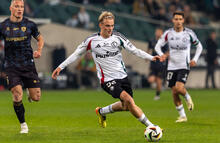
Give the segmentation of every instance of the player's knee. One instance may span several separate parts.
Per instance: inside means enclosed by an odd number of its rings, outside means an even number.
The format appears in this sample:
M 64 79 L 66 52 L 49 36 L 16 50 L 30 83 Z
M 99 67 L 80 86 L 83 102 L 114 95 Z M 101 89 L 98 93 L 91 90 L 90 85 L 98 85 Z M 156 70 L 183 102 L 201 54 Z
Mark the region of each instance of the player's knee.
M 22 93 L 15 89 L 12 89 L 11 92 L 12 92 L 14 101 L 16 101 L 17 102 L 23 100 L 21 99 L 22 97 Z
M 176 90 L 177 93 L 181 93 L 183 89 L 183 87 L 181 86 L 176 86 L 175 90 Z
M 39 93 L 35 94 L 33 97 L 32 95 L 32 100 L 36 102 L 40 101 L 40 99 L 41 95 Z

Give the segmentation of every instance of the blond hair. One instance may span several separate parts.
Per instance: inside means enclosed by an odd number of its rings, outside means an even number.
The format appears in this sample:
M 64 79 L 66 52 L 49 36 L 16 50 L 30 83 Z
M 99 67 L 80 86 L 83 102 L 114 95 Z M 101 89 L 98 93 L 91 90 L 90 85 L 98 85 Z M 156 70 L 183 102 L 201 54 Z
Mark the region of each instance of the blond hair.
M 13 2 L 17 1 L 21 1 L 24 2 L 24 0 L 11 0 L 11 4 L 12 6 Z
M 114 21 L 115 18 L 113 14 L 111 12 L 107 11 L 103 11 L 100 15 L 98 19 L 99 23 L 103 22 L 104 19 L 113 19 Z

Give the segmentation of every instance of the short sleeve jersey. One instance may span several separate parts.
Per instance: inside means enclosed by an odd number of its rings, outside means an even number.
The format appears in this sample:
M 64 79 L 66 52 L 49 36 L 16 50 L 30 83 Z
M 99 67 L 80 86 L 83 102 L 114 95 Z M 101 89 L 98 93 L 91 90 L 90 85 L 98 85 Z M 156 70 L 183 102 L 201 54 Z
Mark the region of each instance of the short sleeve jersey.
M 190 69 L 189 62 L 190 64 L 190 53 L 191 45 L 194 46 L 196 46 L 199 42 L 199 41 L 196 35 L 192 30 L 188 28 L 184 28 L 184 30 L 180 32 L 176 32 L 173 28 L 171 28 L 164 32 L 164 33 L 160 39 L 157 41 L 163 46 L 166 44 L 168 44 L 169 51 L 168 70 L 188 69 Z
M 8 18 L 0 24 L 0 37 L 4 38 L 5 44 L 5 65 L 4 63 L 5 68 L 10 67 L 21 67 L 30 65 L 34 65 L 33 55 L 33 51 L 31 45 L 31 40 L 32 36 L 36 39 L 39 35 L 40 34 L 38 30 L 37 25 L 33 22 L 27 19 L 28 18 L 23 18 L 21 22 L 14 23 Z

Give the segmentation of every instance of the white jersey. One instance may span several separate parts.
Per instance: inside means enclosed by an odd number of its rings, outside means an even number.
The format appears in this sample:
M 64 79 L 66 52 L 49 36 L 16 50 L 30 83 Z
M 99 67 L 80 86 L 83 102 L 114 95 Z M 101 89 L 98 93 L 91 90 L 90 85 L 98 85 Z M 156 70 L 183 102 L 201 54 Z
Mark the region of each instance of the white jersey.
M 92 35 L 79 45 L 73 54 L 67 58 L 64 62 L 59 65 L 60 68 L 63 69 L 69 64 L 73 62 L 78 58 L 84 53 L 89 50 L 91 51 L 92 55 L 93 58 L 96 65 L 97 75 L 101 83 L 102 83 L 115 79 L 122 79 L 126 77 L 127 77 L 127 75 L 122 57 L 121 50 L 124 49 L 128 50 L 131 53 L 135 55 L 144 59 L 147 59 L 152 60 L 153 56 L 152 56 L 141 50 L 136 48 L 130 41 L 118 32 L 113 32 L 113 34 L 108 38 L 104 38 L 98 33 Z
M 168 69 L 169 70 L 188 69 L 190 69 L 189 62 L 190 64 L 190 53 L 191 45 L 194 46 L 198 47 L 197 48 L 195 55 L 193 59 L 196 63 L 202 51 L 202 46 L 200 42 L 195 34 L 192 30 L 188 28 L 184 28 L 184 30 L 180 32 L 176 32 L 173 28 L 171 28 L 164 32 L 164 33 L 158 41 L 155 47 L 156 52 L 161 56 L 165 53 L 162 53 L 161 48 L 162 47 L 166 44 L 168 44 L 169 50 Z

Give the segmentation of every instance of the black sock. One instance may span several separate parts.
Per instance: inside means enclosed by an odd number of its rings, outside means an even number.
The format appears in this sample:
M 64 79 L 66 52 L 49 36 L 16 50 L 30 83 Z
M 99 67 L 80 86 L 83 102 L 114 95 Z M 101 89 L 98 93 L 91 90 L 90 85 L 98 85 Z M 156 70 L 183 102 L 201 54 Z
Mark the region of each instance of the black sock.
M 18 119 L 20 123 L 24 123 L 25 121 L 25 116 L 24 115 L 25 111 L 22 101 L 18 102 L 13 102 L 14 109 Z
M 156 91 L 156 96 L 160 96 L 160 91 Z

